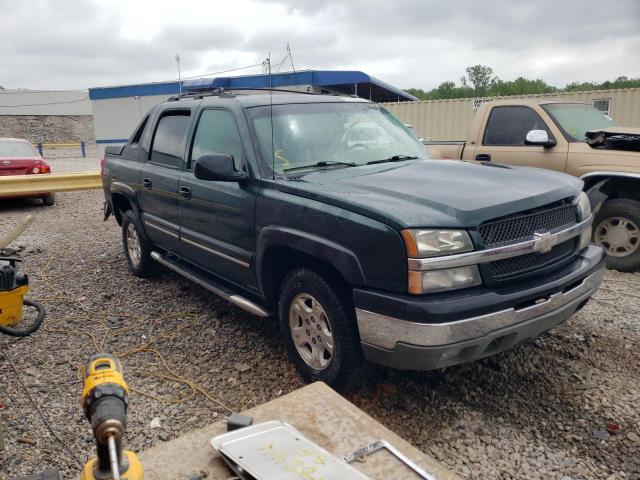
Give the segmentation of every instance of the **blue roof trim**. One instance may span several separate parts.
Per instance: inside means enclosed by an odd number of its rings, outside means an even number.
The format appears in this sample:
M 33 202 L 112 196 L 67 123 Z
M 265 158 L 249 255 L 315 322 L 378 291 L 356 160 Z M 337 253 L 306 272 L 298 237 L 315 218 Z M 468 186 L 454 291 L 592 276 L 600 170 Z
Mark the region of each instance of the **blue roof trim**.
M 272 74 L 270 80 L 268 75 L 263 75 L 232 77 L 227 77 L 207 78 L 192 80 L 183 82 L 183 90 L 187 91 L 208 89 L 215 88 L 259 88 L 278 87 L 296 85 L 314 84 L 313 77 L 314 71 L 304 71 L 298 72 Z
M 183 82 L 183 91 L 198 91 L 216 88 L 258 88 L 279 87 L 298 85 L 330 86 L 354 84 L 371 84 L 380 89 L 386 90 L 390 94 L 406 100 L 417 100 L 419 99 L 383 81 L 359 71 L 312 71 L 295 72 L 271 74 L 271 80 L 267 74 L 249 76 L 206 78 L 187 81 Z
M 309 70 L 296 72 L 276 73 L 270 76 L 265 74 L 248 76 L 205 78 L 183 81 L 182 83 L 183 91 L 202 91 L 220 87 L 228 89 L 237 88 L 256 88 L 283 87 L 296 85 L 333 86 L 360 84 L 370 84 L 379 90 L 383 90 L 386 97 L 398 97 L 403 100 L 418 100 L 417 98 L 387 83 L 359 71 L 329 71 Z M 154 95 L 170 95 L 179 93 L 180 87 L 178 82 L 157 83 L 112 87 L 93 88 L 89 89 L 89 96 L 91 100 Z
M 141 84 L 124 86 L 91 88 L 89 90 L 89 99 L 96 100 L 116 98 L 139 96 L 166 95 L 178 94 L 180 90 L 179 82 L 166 82 L 162 83 Z

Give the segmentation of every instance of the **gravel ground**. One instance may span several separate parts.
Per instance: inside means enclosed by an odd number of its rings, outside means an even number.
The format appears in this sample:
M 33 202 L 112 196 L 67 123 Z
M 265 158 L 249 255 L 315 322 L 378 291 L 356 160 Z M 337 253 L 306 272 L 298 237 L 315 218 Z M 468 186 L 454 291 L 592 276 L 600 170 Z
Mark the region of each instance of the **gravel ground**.
M 24 248 L 24 269 L 31 277 L 33 299 L 43 300 L 49 312 L 45 327 L 28 339 L 0 338 L 0 349 L 7 354 L 37 404 L 69 449 L 83 461 L 93 450 L 92 434 L 79 405 L 81 386 L 77 367 L 96 350 L 111 350 L 123 357 L 128 381 L 133 389 L 127 436 L 129 448 L 143 450 L 225 416 L 227 406 L 237 411 L 263 403 L 302 386 L 269 322 L 254 318 L 170 272 L 145 281 L 128 274 L 115 221 L 101 222 L 101 191 L 60 193 L 56 206 L 45 208 L 32 201 L 0 201 L 0 232 L 14 225 L 28 213 L 37 214 L 37 221 L 17 243 Z M 640 364 L 639 349 L 640 275 L 607 272 L 605 285 L 594 300 L 567 323 L 535 341 L 481 362 L 435 372 L 417 373 L 377 369 L 373 382 L 347 397 L 378 420 L 465 478 L 640 479 Z M 38 471 L 49 465 L 59 469 L 64 479 L 78 478 L 79 466 L 46 429 L 6 361 L 0 357 L 0 400 L 8 405 L 4 412 L 6 451 L 0 455 L 0 479 Z M 605 433 L 608 422 L 617 422 L 622 428 L 616 436 Z
M 91 171 L 100 171 L 100 160 L 93 155 L 90 149 L 94 147 L 87 147 L 87 157 L 77 157 L 77 149 L 73 148 L 61 148 L 44 152 L 44 160 L 51 165 L 52 173 L 67 173 Z

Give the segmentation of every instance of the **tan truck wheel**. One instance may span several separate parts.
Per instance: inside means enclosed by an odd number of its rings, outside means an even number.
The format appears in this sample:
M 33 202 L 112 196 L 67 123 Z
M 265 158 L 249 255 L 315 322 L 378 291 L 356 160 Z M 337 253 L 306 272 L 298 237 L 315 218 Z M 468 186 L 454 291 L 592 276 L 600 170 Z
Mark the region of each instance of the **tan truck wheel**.
M 606 202 L 597 215 L 594 223 L 593 238 L 595 243 L 604 248 L 607 254 L 607 266 L 619 271 L 630 272 L 640 269 L 640 202 L 628 199 L 614 199 Z

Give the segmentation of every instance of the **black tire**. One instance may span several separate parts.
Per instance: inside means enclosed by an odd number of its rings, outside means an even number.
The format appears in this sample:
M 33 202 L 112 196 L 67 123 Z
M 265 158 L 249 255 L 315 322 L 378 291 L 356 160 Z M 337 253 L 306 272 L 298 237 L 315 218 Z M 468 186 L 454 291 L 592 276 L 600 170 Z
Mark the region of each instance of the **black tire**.
M 55 193 L 50 193 L 42 197 L 43 203 L 43 205 L 48 206 L 53 206 L 55 203 Z
M 283 281 L 278 306 L 278 315 L 281 334 L 291 360 L 306 382 L 321 381 L 343 392 L 351 391 L 361 383 L 366 377 L 368 366 L 363 357 L 358 334 L 353 304 L 344 291 L 336 291 L 323 276 L 308 268 L 299 268 L 289 273 Z M 308 347 L 312 347 L 311 340 L 318 349 L 321 344 L 322 325 L 329 325 L 331 338 L 333 343 L 333 351 L 329 359 L 323 356 L 322 361 L 328 362 L 326 366 L 315 368 L 303 358 L 294 341 L 289 316 L 294 300 L 304 299 L 318 302 L 325 313 L 315 323 L 306 322 L 310 329 L 305 329 L 300 335 L 301 341 L 309 340 Z M 332 285 L 343 285 L 337 279 Z M 300 315 L 298 319 L 303 325 L 305 321 Z M 315 316 L 310 313 L 312 322 Z M 318 331 L 310 330 L 315 326 Z
M 615 199 L 606 201 L 596 216 L 593 228 L 593 241 L 604 248 L 608 255 L 606 261 L 608 267 L 623 272 L 632 272 L 640 269 L 640 239 L 637 235 L 640 224 L 640 202 L 635 200 L 625 199 Z M 626 229 L 631 237 L 628 243 L 636 249 L 628 249 L 629 253 L 624 254 L 624 251 L 617 249 L 615 244 L 607 242 L 607 225 L 620 225 L 620 219 L 625 219 L 628 223 Z
M 151 257 L 152 246 L 145 234 L 138 216 L 132 210 L 128 210 L 122 213 L 122 239 L 125 256 L 130 270 L 135 275 L 142 278 L 147 278 L 157 273 L 157 265 Z M 129 232 L 132 228 L 132 234 L 136 236 L 139 248 L 139 255 L 133 258 L 130 248 L 130 242 L 134 239 Z

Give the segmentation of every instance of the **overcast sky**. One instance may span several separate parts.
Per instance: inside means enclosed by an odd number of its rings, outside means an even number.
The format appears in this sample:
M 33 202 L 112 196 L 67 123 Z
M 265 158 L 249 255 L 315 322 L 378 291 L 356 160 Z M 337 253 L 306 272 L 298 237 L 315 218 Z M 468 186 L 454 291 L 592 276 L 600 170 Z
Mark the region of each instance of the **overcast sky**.
M 9 88 L 70 89 L 177 79 L 176 53 L 180 53 L 183 77 L 260 63 L 270 52 L 274 66 L 286 55 L 286 44 L 290 43 L 296 69 L 358 69 L 402 88 L 415 87 L 430 89 L 449 79 L 458 82 L 466 66 L 478 64 L 490 65 L 502 80 L 522 76 L 542 79 L 559 87 L 573 81 L 601 81 L 623 75 L 640 77 L 640 0 L 618 0 L 603 3 L 599 0 L 459 0 L 455 1 L 417 0 L 271 0 L 195 1 L 127 0 L 0 0 L 0 85 Z M 234 74 L 259 73 L 262 68 L 254 67 Z M 280 67 L 282 71 L 291 69 L 288 62 Z

